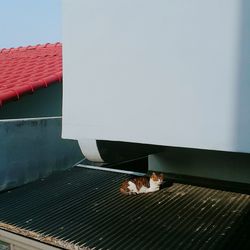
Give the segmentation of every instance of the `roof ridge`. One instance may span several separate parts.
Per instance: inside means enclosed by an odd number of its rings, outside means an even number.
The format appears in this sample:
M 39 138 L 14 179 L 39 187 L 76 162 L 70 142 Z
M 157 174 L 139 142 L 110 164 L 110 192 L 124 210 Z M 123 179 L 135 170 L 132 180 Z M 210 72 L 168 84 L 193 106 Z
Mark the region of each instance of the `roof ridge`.
M 38 49 L 50 47 L 51 48 L 59 47 L 60 48 L 62 47 L 62 43 L 61 42 L 58 42 L 54 43 L 50 43 L 42 44 L 32 45 L 15 47 L 8 48 L 4 48 L 0 49 L 0 54 L 6 54 L 18 51 L 24 51 Z

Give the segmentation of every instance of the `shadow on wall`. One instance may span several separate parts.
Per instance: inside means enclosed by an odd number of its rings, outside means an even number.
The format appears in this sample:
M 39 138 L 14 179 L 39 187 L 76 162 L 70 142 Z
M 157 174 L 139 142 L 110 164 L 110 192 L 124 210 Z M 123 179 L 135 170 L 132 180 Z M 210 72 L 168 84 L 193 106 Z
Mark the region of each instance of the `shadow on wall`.
M 238 101 L 237 100 L 236 129 L 236 150 L 245 151 L 250 148 L 250 0 L 242 0 L 241 12 L 240 19 L 241 17 L 240 38 L 239 48 L 238 77 L 239 81 L 237 87 L 238 85 L 238 91 L 237 95 Z
M 13 120 L 0 120 L 0 191 L 11 189 L 47 176 L 56 171 L 59 171 L 67 169 L 73 166 L 78 162 L 83 159 L 83 156 L 78 145 L 77 141 L 71 140 L 61 139 L 61 118 L 57 117 L 58 118 L 42 118 L 22 120 L 23 119 Z

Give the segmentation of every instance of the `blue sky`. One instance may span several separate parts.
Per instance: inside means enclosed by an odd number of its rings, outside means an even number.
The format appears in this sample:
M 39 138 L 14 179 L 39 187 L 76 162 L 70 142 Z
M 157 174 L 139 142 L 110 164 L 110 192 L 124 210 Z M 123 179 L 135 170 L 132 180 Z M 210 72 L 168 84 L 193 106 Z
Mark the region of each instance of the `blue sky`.
M 62 42 L 62 25 L 61 0 L 0 0 L 0 8 L 1 12 L 0 17 L 0 27 L 1 31 L 0 40 L 0 48 L 6 48 L 22 46 L 41 44 L 49 42 L 53 43 L 58 41 Z

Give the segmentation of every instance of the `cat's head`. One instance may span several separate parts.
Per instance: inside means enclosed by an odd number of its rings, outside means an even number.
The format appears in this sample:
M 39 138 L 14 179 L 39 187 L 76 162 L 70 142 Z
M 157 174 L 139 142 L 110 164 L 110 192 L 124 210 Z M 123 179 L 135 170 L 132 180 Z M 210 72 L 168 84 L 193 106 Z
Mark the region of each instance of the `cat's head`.
M 153 181 L 160 185 L 163 183 L 164 179 L 164 176 L 161 172 L 160 174 L 158 173 L 153 172 L 150 177 Z

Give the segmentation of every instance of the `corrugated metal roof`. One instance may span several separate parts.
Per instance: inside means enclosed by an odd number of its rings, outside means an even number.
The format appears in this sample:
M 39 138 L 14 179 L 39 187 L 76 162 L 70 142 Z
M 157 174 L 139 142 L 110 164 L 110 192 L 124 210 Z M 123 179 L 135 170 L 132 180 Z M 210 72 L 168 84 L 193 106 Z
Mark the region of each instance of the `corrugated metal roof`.
M 48 44 L 39 45 L 7 49 L 0 49 L 0 105 L 9 100 L 18 99 L 25 93 L 33 93 L 37 88 L 46 87 L 54 82 L 62 80 L 62 43 Z
M 45 179 L 24 186 L 11 191 L 0 194 L 0 228 L 30 237 L 54 245 L 70 249 L 192 249 L 235 249 L 250 248 L 250 240 L 247 233 L 250 228 L 249 214 L 250 210 L 250 196 L 248 195 L 199 187 L 180 184 L 175 184 L 156 193 L 134 196 L 124 196 L 119 193 L 119 186 L 124 179 L 130 176 L 126 174 L 81 168 L 77 167 L 71 170 L 55 174 Z

